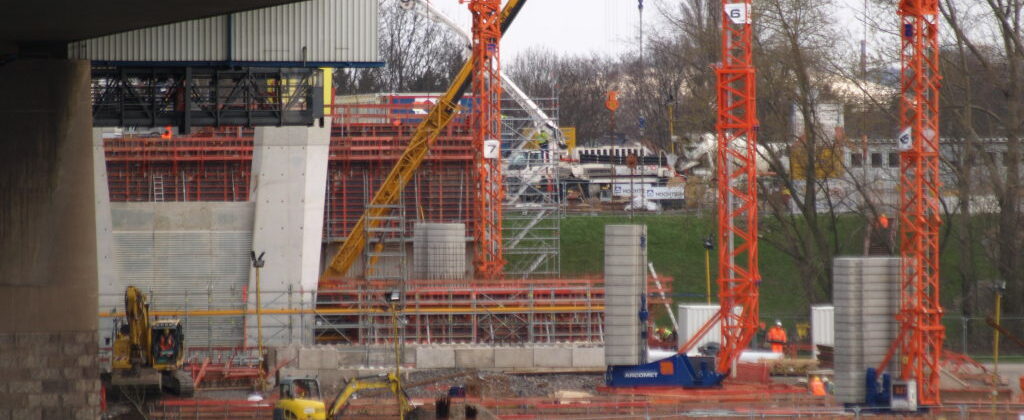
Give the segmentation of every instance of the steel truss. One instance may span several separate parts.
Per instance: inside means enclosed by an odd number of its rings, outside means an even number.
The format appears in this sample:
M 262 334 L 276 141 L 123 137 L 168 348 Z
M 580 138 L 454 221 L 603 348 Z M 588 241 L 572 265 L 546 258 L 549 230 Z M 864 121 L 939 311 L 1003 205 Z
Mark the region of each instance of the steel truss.
M 92 72 L 93 125 L 97 127 L 142 127 L 175 126 L 187 134 L 193 126 L 265 126 L 310 125 L 323 116 L 323 93 L 320 69 L 247 68 L 233 69 L 178 67 L 160 68 L 95 67 Z
M 505 264 L 502 239 L 502 216 L 503 190 L 500 146 L 501 134 L 501 112 L 500 43 L 502 35 L 500 13 L 502 0 L 467 0 L 473 18 L 472 31 L 473 63 L 472 76 L 473 102 L 471 119 L 475 160 L 475 210 L 474 229 L 475 243 L 474 264 L 477 278 L 496 279 L 502 277 Z M 487 152 L 488 147 L 500 149 L 494 152 Z M 488 144 L 497 140 L 497 144 Z
M 751 0 L 722 0 L 722 61 L 716 69 L 718 114 L 717 119 L 717 152 L 716 156 L 718 224 L 718 293 L 720 309 L 683 347 L 682 351 L 689 351 L 717 321 L 721 321 L 722 347 L 717 359 L 717 370 L 724 373 L 732 371 L 733 365 L 756 334 L 759 324 L 759 286 L 761 278 L 758 267 L 756 153 L 758 121 L 756 115 L 756 73 L 752 58 Z
M 900 378 L 917 380 L 919 404 L 928 406 L 940 404 L 940 366 L 945 330 L 941 322 L 943 312 L 940 301 L 939 264 L 939 232 L 941 221 L 939 202 L 940 175 L 939 170 L 939 94 L 940 82 L 938 26 L 939 10 L 938 0 L 901 0 L 898 11 L 901 23 L 901 80 L 900 113 L 901 130 L 909 130 L 909 144 L 901 144 L 900 164 L 899 225 L 901 263 L 900 286 L 899 334 L 879 368 L 879 373 L 899 351 Z

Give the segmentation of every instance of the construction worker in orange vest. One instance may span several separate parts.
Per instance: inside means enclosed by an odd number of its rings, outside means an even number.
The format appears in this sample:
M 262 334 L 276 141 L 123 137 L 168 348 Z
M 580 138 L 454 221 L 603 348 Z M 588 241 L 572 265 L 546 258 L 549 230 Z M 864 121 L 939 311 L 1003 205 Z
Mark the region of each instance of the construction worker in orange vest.
M 889 227 L 889 219 L 884 213 L 878 216 L 878 223 L 881 229 L 888 229 Z
M 767 336 L 767 340 L 771 347 L 772 352 L 777 353 L 784 353 L 784 346 L 788 340 L 784 329 L 780 320 L 776 320 L 775 325 L 768 330 Z
M 826 391 L 825 386 L 821 379 L 817 376 L 812 376 L 810 383 L 810 388 L 812 395 L 819 396 L 826 396 Z

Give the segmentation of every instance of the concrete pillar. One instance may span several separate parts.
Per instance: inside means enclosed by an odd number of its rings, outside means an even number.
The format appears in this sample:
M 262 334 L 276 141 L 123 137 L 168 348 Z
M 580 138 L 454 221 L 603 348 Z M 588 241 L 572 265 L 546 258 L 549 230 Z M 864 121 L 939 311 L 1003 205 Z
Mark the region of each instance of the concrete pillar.
M 113 227 L 105 154 L 103 142 L 103 133 L 112 129 L 92 128 L 92 154 L 96 231 L 97 266 L 99 303 L 101 309 L 108 310 L 123 306 L 123 299 L 124 285 L 119 282 L 115 271 Z M 98 319 L 99 343 L 107 348 L 113 341 L 113 318 L 108 318 Z M 106 366 L 101 366 L 102 371 Z
M 330 127 L 330 119 L 324 119 L 322 126 L 318 124 L 311 127 L 260 127 L 255 130 L 251 196 L 255 202 L 253 237 L 253 248 L 257 253 L 265 252 L 266 265 L 261 272 L 261 288 L 263 292 L 263 307 L 267 309 L 298 308 L 311 309 L 313 304 L 312 293 L 317 289 L 323 226 Z M 264 339 L 267 344 L 276 345 L 311 341 L 312 317 L 264 316 Z M 249 317 L 247 324 L 250 332 L 247 336 L 249 345 L 256 344 L 256 317 Z M 250 278 L 250 293 L 255 291 L 255 273 Z M 253 297 L 250 301 L 250 308 L 255 309 Z M 285 293 L 293 292 L 290 299 Z
M 97 290 L 96 215 L 94 209 L 93 158 L 91 147 L 90 65 L 87 61 L 17 59 L 0 67 L 0 159 L 0 418 L 37 419 L 98 419 L 99 381 L 97 354 Z

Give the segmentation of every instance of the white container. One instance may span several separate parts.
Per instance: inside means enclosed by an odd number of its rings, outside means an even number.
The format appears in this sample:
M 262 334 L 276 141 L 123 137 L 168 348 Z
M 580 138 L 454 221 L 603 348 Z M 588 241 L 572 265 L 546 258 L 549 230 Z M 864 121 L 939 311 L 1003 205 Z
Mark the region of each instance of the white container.
M 835 308 L 831 305 L 811 305 L 811 323 L 812 329 L 811 333 L 812 347 L 815 359 L 818 355 L 818 345 L 834 346 L 835 342 Z
M 679 330 L 677 333 L 679 348 L 683 345 L 707 323 L 719 310 L 719 305 L 695 304 L 679 304 L 677 320 L 679 324 Z M 697 348 L 711 342 L 722 343 L 721 334 L 721 323 L 717 321 L 704 336 L 690 351 L 691 354 L 695 354 Z

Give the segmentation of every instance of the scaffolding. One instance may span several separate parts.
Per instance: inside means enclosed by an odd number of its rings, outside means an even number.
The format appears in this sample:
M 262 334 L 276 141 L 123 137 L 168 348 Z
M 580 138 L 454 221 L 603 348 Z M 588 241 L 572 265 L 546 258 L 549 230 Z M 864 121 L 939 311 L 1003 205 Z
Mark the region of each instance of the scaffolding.
M 541 124 L 514 100 L 507 99 L 502 102 L 502 131 L 505 199 L 504 206 L 504 251 L 506 260 L 505 277 L 509 279 L 526 278 L 552 278 L 560 275 L 560 221 L 564 213 L 563 197 L 559 190 L 560 180 L 559 168 L 561 151 L 554 138 L 541 129 Z M 556 125 L 558 120 L 558 100 L 553 98 L 534 99 L 537 105 Z
M 460 286 L 453 286 L 448 282 L 411 279 L 406 282 L 405 296 L 406 302 L 402 310 L 401 334 L 405 343 L 436 344 L 472 343 L 487 344 L 507 344 L 603 341 L 604 286 L 602 279 L 592 278 L 549 280 L 521 280 L 500 282 L 476 280 Z M 392 315 L 383 297 L 390 289 L 387 283 L 363 282 L 349 282 L 318 291 L 316 304 L 315 341 L 324 344 L 385 344 L 393 339 Z M 667 302 L 662 296 L 671 296 L 671 279 L 659 276 L 660 284 L 652 276 L 649 280 L 648 306 L 651 310 Z

